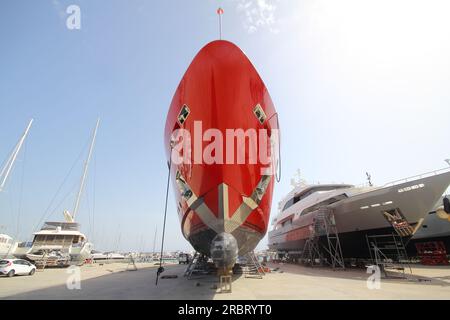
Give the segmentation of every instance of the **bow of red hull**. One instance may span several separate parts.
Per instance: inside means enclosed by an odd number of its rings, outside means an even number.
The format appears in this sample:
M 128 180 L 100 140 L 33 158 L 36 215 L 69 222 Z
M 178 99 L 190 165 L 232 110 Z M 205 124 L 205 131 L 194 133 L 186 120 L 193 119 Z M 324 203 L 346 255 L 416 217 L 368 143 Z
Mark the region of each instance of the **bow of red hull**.
M 274 180 L 273 171 L 273 143 L 274 133 L 278 128 L 277 114 L 265 85 L 249 60 L 238 47 L 228 41 L 214 41 L 205 46 L 195 57 L 178 86 L 169 109 L 165 131 L 166 152 L 171 166 L 171 173 L 178 213 L 180 218 L 183 235 L 197 251 L 208 256 L 214 256 L 214 246 L 218 251 L 232 250 L 236 246 L 236 254 L 243 255 L 253 250 L 267 231 L 270 213 Z M 261 160 L 262 154 L 269 155 L 270 163 Z M 175 161 L 173 157 L 175 151 L 179 158 Z

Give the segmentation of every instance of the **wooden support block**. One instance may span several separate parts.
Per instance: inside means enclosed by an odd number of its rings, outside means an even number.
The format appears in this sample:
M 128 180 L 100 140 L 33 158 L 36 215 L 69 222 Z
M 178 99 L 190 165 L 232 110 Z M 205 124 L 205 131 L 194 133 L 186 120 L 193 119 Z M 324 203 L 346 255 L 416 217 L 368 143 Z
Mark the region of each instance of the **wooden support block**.
M 232 276 L 230 275 L 221 275 L 220 278 L 220 292 L 223 293 L 231 293 L 232 291 Z

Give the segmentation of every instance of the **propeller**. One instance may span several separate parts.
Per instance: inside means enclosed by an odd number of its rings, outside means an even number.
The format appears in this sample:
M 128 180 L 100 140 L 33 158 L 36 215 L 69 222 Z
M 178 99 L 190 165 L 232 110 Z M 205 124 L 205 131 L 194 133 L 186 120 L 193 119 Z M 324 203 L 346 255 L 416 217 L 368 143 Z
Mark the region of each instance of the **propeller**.
M 450 200 L 446 197 L 444 197 L 443 200 L 443 205 L 437 208 L 436 211 L 437 216 L 442 219 L 450 221 Z

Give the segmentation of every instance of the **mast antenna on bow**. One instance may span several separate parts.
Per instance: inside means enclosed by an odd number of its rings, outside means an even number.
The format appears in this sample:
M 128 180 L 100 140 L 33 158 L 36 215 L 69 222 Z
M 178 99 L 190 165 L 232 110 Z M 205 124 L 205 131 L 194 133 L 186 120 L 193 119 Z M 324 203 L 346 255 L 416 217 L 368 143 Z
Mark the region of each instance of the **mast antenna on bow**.
M 224 11 L 220 6 L 217 10 L 217 12 L 219 19 L 219 39 L 222 40 L 222 16 L 224 12 Z

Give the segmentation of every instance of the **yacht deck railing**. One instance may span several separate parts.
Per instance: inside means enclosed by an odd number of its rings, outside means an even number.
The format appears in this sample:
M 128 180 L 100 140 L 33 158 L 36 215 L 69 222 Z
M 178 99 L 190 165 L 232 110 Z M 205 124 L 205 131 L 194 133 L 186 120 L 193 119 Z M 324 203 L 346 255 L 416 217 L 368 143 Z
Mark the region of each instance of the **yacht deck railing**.
M 393 181 L 385 184 L 383 187 L 387 187 L 396 185 L 407 182 L 413 181 L 419 179 L 425 178 L 441 174 L 446 172 L 450 172 L 450 167 L 445 167 L 447 168 L 444 168 L 432 171 L 402 179 Z

